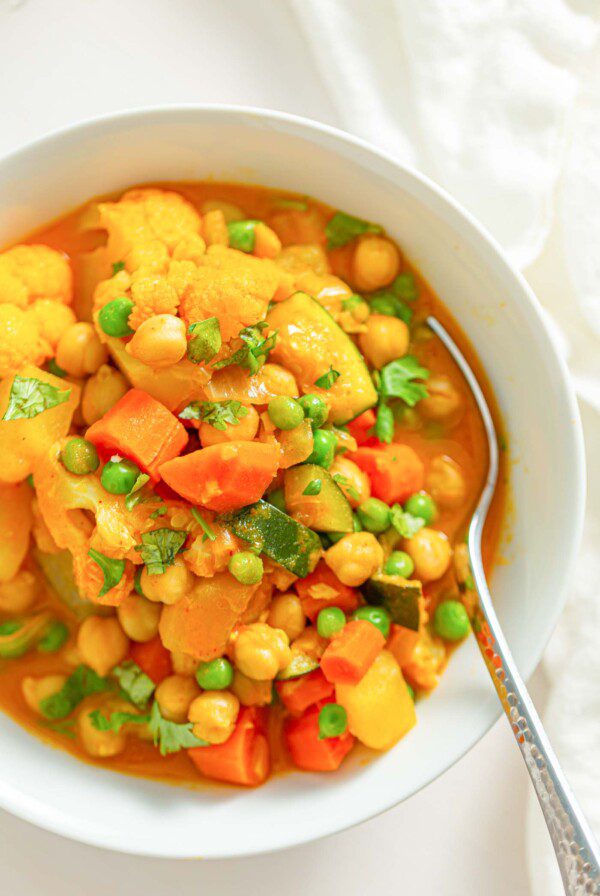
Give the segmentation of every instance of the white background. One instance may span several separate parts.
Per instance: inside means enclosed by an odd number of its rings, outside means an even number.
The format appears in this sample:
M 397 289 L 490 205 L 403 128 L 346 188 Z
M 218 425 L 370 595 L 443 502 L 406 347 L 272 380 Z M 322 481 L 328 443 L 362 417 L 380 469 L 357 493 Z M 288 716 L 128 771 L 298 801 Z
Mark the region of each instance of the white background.
M 3 892 L 26 896 L 64 896 L 72 893 L 158 896 L 175 892 L 233 894 L 266 892 L 268 888 L 295 894 L 429 894 L 436 896 L 529 896 L 525 867 L 524 835 L 527 776 L 506 722 L 502 719 L 480 744 L 437 782 L 383 817 L 321 842 L 271 856 L 224 862 L 177 862 L 133 858 L 78 845 L 39 830 L 0 811 L 0 864 Z M 269 107 L 339 124 L 336 114 L 323 90 L 303 38 L 289 9 L 279 0 L 35 0 L 0 0 L 0 155 L 45 132 L 83 118 L 136 106 L 188 102 L 229 102 Z M 533 681 L 533 691 L 543 709 L 545 682 L 539 671 Z M 543 280 L 543 265 L 537 264 L 537 279 Z

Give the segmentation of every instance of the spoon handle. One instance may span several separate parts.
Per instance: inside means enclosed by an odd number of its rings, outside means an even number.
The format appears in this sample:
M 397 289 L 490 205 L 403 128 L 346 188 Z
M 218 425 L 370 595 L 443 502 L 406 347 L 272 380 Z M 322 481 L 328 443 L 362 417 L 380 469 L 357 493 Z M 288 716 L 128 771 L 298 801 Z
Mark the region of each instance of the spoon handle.
M 471 534 L 478 540 L 478 533 L 471 529 L 468 536 L 473 579 L 480 599 L 472 621 L 477 642 L 524 759 L 546 821 L 557 859 L 565 891 L 568 896 L 587 896 L 600 893 L 600 856 L 597 843 L 566 780 L 503 635 L 492 604 L 483 568 L 480 550 L 471 548 Z

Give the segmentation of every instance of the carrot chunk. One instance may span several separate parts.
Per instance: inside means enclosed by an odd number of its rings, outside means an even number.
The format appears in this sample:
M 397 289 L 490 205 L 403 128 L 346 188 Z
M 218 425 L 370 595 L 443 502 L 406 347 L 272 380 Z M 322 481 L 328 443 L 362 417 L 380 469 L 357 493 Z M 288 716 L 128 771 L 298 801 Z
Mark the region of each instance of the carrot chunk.
M 385 639 L 381 631 L 370 622 L 365 620 L 355 620 L 346 624 L 344 628 L 331 640 L 321 659 L 321 668 L 327 680 L 336 684 L 355 684 L 362 679 L 385 644 Z
M 321 707 L 328 701 L 321 701 L 318 705 L 312 706 L 299 718 L 291 718 L 287 720 L 284 730 L 285 742 L 289 753 L 295 765 L 300 768 L 309 771 L 334 771 L 338 769 L 346 755 L 350 752 L 354 743 L 354 737 L 347 730 L 342 736 L 320 739 L 318 718 Z
M 149 641 L 144 643 L 133 643 L 130 649 L 129 656 L 156 685 L 172 674 L 172 663 L 170 653 L 164 646 L 159 635 L 157 635 Z
M 177 493 L 189 501 L 217 512 L 230 511 L 258 501 L 261 497 L 277 472 L 280 453 L 278 445 L 248 441 L 233 441 L 210 446 L 163 463 L 160 467 L 160 474 L 166 483 Z
M 275 686 L 282 702 L 288 711 L 294 714 L 301 714 L 310 706 L 333 695 L 334 685 L 327 680 L 319 668 L 312 672 L 292 680 L 275 682 Z
M 358 594 L 356 590 L 342 583 L 324 561 L 321 561 L 312 573 L 302 579 L 298 579 L 293 585 L 301 600 L 305 615 L 314 622 L 320 610 L 329 607 L 338 607 L 346 613 L 351 613 L 358 607 Z
M 387 648 L 394 656 L 399 666 L 403 666 L 408 663 L 411 659 L 420 636 L 419 631 L 414 631 L 398 624 L 392 624 L 390 635 L 388 641 Z
M 160 479 L 158 468 L 162 463 L 178 456 L 187 443 L 188 435 L 182 423 L 162 404 L 141 389 L 131 389 L 99 420 L 87 429 L 86 438 L 94 444 L 101 455 L 106 456 L 117 453 L 133 461 L 156 482 Z
M 243 707 L 240 711 L 233 733 L 225 743 L 188 749 L 188 754 L 200 772 L 206 777 L 238 785 L 257 786 L 265 781 L 270 769 L 270 752 L 265 730 L 263 714 L 256 708 Z
M 375 425 L 376 417 L 373 409 L 368 409 L 361 414 L 349 423 L 348 426 L 350 433 L 355 439 L 358 445 L 363 445 L 368 438 L 368 431 Z
M 387 445 L 380 443 L 375 446 L 363 446 L 349 456 L 370 478 L 373 496 L 385 501 L 389 504 L 396 502 L 403 503 L 411 495 L 423 488 L 424 478 L 424 465 L 415 451 L 408 446 L 394 443 Z

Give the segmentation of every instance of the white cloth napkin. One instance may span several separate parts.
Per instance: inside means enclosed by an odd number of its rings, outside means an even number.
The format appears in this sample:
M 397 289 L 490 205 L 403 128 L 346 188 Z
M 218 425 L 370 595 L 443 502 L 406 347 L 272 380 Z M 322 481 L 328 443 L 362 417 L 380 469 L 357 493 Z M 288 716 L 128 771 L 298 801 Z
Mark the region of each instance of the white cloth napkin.
M 597 468 L 600 448 L 600 52 L 600 4 L 592 0 L 289 0 L 313 53 L 319 73 L 345 127 L 417 167 L 446 188 L 492 231 L 517 265 L 526 270 L 554 321 L 558 344 L 567 357 L 582 406 L 590 472 L 586 533 L 570 600 L 543 661 L 552 687 L 544 719 L 559 756 L 592 824 L 600 836 L 600 779 L 597 760 L 600 753 L 600 650 L 597 643 L 600 620 L 600 472 Z M 563 892 L 541 815 L 532 795 L 528 812 L 528 852 L 531 892 L 536 896 L 558 896 Z M 544 277 L 536 269 L 535 260 L 544 253 Z

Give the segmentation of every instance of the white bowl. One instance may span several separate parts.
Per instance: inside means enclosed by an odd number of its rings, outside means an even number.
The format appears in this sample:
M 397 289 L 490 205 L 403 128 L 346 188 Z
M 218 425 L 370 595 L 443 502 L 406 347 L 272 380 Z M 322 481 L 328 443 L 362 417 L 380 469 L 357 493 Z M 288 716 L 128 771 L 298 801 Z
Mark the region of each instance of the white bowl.
M 226 107 L 185 107 L 129 112 L 76 125 L 32 143 L 0 162 L 0 246 L 97 194 L 152 180 L 218 179 L 250 182 L 295 190 L 384 225 L 446 303 L 476 347 L 495 390 L 508 431 L 512 462 L 510 541 L 502 547 L 505 560 L 493 575 L 492 590 L 502 625 L 523 675 L 530 676 L 561 612 L 580 537 L 584 504 L 584 460 L 578 412 L 566 371 L 550 339 L 537 300 L 491 238 L 464 210 L 432 183 L 359 140 L 320 124 L 277 113 Z M 440 775 L 481 738 L 500 714 L 499 702 L 472 638 L 453 657 L 438 689 L 418 706 L 419 725 L 396 748 L 368 763 L 350 760 L 337 775 L 290 774 L 273 780 L 258 790 L 211 789 L 195 791 L 122 776 L 77 761 L 67 754 L 52 750 L 0 714 L 0 806 L 49 830 L 95 845 L 137 854 L 170 857 L 221 857 L 247 855 L 287 847 L 347 828 L 392 807 Z

